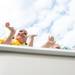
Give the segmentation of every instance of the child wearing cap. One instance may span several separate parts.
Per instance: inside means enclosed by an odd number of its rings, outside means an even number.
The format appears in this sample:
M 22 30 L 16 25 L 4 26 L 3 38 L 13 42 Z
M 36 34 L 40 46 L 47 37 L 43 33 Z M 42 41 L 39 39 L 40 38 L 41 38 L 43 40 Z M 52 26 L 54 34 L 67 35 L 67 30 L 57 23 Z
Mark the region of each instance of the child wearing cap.
M 14 37 L 16 31 L 15 30 L 13 27 L 10 27 L 10 23 L 8 22 L 5 23 L 6 28 L 8 28 L 10 30 L 10 35 L 8 36 L 8 38 L 6 38 L 6 40 L 5 39 L 0 39 L 0 44 L 10 44 L 10 45 L 28 45 L 28 46 L 33 46 L 33 41 L 34 41 L 34 38 L 36 35 L 32 35 L 30 36 L 31 37 L 31 40 L 30 41 L 29 44 L 27 44 L 27 39 L 28 37 L 27 37 L 27 31 L 25 29 L 23 29 L 19 31 L 18 34 Z M 14 38 L 13 37 L 14 37 Z

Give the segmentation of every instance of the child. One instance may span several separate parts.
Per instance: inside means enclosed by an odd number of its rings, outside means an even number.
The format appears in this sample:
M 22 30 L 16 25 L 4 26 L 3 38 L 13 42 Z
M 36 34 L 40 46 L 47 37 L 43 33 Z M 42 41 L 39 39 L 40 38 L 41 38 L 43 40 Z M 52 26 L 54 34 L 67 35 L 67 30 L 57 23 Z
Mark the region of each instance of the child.
M 53 36 L 50 37 L 49 35 L 48 40 L 42 47 L 45 48 L 55 48 L 60 49 L 60 46 L 57 44 L 56 43 Z
M 10 23 L 8 22 L 5 23 L 6 28 L 8 28 L 10 30 L 10 33 L 8 37 L 6 40 L 2 40 L 2 41 L 0 41 L 1 44 L 10 44 L 10 45 L 28 45 L 28 46 L 33 46 L 33 41 L 34 41 L 34 38 L 36 35 L 31 35 L 30 37 L 31 37 L 31 40 L 30 41 L 29 44 L 27 44 L 27 39 L 28 37 L 27 37 L 27 31 L 25 29 L 23 29 L 18 32 L 18 34 L 15 37 L 14 36 L 16 31 L 13 27 L 10 27 Z M 14 37 L 14 38 L 13 38 Z

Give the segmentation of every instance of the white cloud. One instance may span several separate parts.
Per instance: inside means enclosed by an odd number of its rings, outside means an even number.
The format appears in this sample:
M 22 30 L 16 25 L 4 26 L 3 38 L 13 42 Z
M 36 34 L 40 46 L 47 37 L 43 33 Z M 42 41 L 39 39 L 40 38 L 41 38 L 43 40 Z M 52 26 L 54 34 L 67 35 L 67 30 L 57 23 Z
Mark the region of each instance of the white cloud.
M 4 28 L 3 30 L 4 24 L 6 21 L 10 21 L 11 25 L 15 27 L 16 27 L 16 29 L 22 28 L 26 28 L 26 27 L 28 28 L 28 32 L 31 33 L 37 33 L 39 35 L 36 40 L 35 42 L 35 46 L 37 46 L 37 47 L 42 45 L 47 39 L 47 37 L 50 33 L 56 37 L 54 38 L 58 41 L 57 42 L 59 41 L 60 44 L 71 46 L 75 44 L 74 41 L 75 43 L 74 37 L 75 39 L 75 34 L 74 36 L 75 30 L 75 9 L 74 11 L 75 4 L 75 0 L 0 0 L 0 29 L 2 32 L 0 34 L 1 38 L 3 36 L 4 38 L 4 35 L 1 34 L 5 33 L 9 31 Z M 44 30 L 48 30 L 48 29 L 51 31 L 47 32 Z M 52 26 L 51 27 L 51 28 L 48 27 Z M 72 42 L 71 40 L 72 38 Z M 6 34 L 5 35 L 6 37 Z

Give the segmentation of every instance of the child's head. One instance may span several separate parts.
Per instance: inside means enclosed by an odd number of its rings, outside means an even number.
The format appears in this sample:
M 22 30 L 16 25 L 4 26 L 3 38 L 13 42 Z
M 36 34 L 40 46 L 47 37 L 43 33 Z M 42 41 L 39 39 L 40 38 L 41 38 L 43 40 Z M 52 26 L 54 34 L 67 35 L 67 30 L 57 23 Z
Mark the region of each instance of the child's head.
M 27 41 L 27 31 L 25 29 L 21 29 L 21 31 L 20 29 L 17 35 L 16 34 L 16 38 L 19 42 L 23 43 Z

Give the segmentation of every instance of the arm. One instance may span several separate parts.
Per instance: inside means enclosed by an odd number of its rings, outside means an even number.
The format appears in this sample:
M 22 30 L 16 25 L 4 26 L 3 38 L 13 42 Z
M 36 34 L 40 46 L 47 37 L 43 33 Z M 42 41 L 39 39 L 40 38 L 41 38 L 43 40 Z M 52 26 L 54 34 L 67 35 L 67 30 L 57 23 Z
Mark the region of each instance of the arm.
M 33 46 L 34 38 L 36 35 L 32 35 L 30 36 L 31 38 L 29 45 L 30 46 L 32 47 Z
M 11 28 L 9 24 L 4 25 L 6 26 L 6 29 L 7 27 L 10 31 L 10 33 L 8 37 L 5 41 L 4 44 L 11 44 L 12 38 L 13 37 L 15 33 L 15 30 L 12 26 Z

